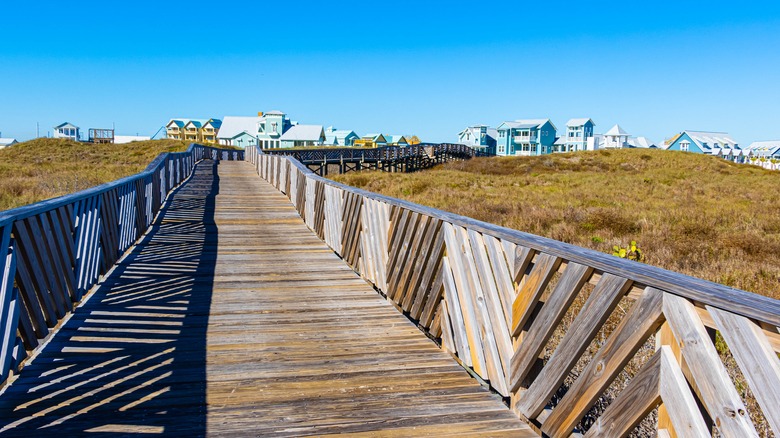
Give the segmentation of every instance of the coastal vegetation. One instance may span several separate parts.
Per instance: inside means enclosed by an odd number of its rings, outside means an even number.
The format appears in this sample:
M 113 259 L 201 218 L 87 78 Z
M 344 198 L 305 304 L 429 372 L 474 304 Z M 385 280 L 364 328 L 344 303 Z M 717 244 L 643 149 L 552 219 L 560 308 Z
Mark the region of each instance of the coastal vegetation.
M 174 140 L 157 140 L 134 142 L 126 144 L 102 144 L 80 143 L 65 139 L 41 138 L 22 143 L 0 150 L 0 210 L 5 210 L 33 203 L 85 189 L 140 172 L 160 153 L 185 151 L 190 142 Z
M 529 157 L 481 158 L 445 164 L 430 170 L 411 174 L 370 172 L 352 173 L 333 177 L 338 181 L 361 188 L 508 227 L 608 253 L 639 246 L 642 262 L 775 298 L 780 298 L 780 245 L 780 174 L 753 166 L 736 164 L 714 157 L 697 154 L 643 149 L 623 149 Z

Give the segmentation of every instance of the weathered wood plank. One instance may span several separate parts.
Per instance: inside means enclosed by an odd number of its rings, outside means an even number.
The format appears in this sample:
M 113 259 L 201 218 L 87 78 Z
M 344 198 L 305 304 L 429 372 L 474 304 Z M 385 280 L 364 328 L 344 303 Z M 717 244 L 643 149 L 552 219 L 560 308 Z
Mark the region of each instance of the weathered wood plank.
M 780 434 L 780 360 L 770 345 L 762 329 L 756 324 L 746 318 L 718 309 L 709 306 L 708 310 L 717 324 L 721 333 L 747 381 L 773 431 Z
M 520 289 L 513 303 L 512 312 L 513 319 L 512 324 L 512 336 L 518 336 L 529 319 L 533 310 L 552 277 L 557 270 L 561 262 L 561 259 L 547 254 L 540 254 L 531 272 L 528 277 L 519 288 Z
M 552 293 L 518 348 L 512 357 L 510 371 L 512 391 L 519 389 L 520 384 L 530 371 L 536 360 L 555 330 L 571 304 L 591 274 L 593 269 L 576 263 L 570 263 L 567 267 Z
M 566 334 L 540 373 L 518 402 L 516 408 L 528 418 L 536 418 L 542 411 L 545 405 L 563 382 L 565 378 L 610 315 L 617 306 L 625 292 L 630 288 L 631 282 L 621 277 L 605 274 L 601 278 L 580 311 L 575 318 Z
M 662 308 L 664 293 L 652 288 L 647 288 L 644 293 L 634 304 L 631 309 L 602 347 L 595 355 L 562 399 L 542 425 L 542 431 L 551 436 L 560 436 L 569 433 L 640 347 L 664 320 Z
M 705 328 L 692 304 L 684 298 L 666 294 L 664 298 L 663 310 L 676 339 L 680 342 L 682 354 L 693 378 L 690 383 L 705 406 L 719 431 L 726 436 L 757 436 L 755 429 L 738 394 L 707 333 Z

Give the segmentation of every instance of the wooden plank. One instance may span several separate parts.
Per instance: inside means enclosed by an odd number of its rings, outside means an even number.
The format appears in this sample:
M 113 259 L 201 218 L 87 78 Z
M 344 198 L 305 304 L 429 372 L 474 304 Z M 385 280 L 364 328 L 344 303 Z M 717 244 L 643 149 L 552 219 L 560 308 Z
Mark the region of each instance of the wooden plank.
M 662 354 L 661 361 L 660 395 L 673 427 L 665 430 L 679 431 L 679 436 L 690 437 L 711 437 L 710 431 L 703 419 L 697 403 L 692 393 L 675 357 L 676 353 L 668 346 L 662 346 L 660 350 Z
M 570 262 L 549 298 L 542 308 L 519 347 L 515 352 L 511 360 L 510 374 L 511 378 L 511 388 L 514 392 L 519 388 L 521 383 L 529 373 L 537 358 L 554 332 L 561 320 L 592 272 L 592 268 L 575 263 Z
M 51 259 L 50 254 L 44 244 L 45 237 L 40 229 L 38 225 L 37 217 L 31 217 L 19 223 L 15 230 L 19 232 L 19 243 L 25 246 L 25 250 L 29 251 L 32 260 L 34 260 L 33 271 L 37 277 L 34 281 L 38 280 L 40 289 L 42 294 L 47 294 L 53 298 L 54 308 L 56 314 L 58 318 L 63 317 L 71 308 L 71 304 L 65 292 L 58 283 L 54 275 L 54 267 Z
M 547 254 L 540 254 L 532 270 L 527 279 L 519 288 L 520 289 L 513 303 L 512 312 L 513 319 L 512 324 L 512 336 L 518 336 L 529 319 L 533 310 L 552 277 L 557 270 L 561 262 L 561 259 Z
M 388 284 L 392 283 L 393 280 L 398 274 L 396 266 L 399 262 L 400 255 L 403 245 L 403 237 L 407 232 L 407 228 L 411 222 L 412 218 L 412 214 L 407 209 L 399 212 L 400 216 L 393 228 L 390 239 L 388 242 L 388 247 L 389 253 L 386 270 Z
M 661 401 L 668 406 L 672 421 L 676 428 L 681 431 L 681 436 L 690 437 L 709 437 L 710 433 L 699 412 L 697 405 L 679 368 L 670 347 L 662 346 L 647 363 L 645 363 L 639 373 L 630 380 L 627 386 L 588 430 L 586 437 L 607 436 L 627 436 L 641 420 L 645 418 Z
M 444 275 L 443 256 L 439 265 L 435 278 L 425 300 L 425 305 L 420 314 L 419 319 L 419 324 L 423 327 L 428 327 L 432 319 L 442 297 L 444 293 Z M 420 294 L 419 296 L 427 295 L 425 294 Z M 440 240 L 443 241 L 443 236 Z
M 504 396 L 509 396 L 507 377 L 499 349 L 497 340 L 495 335 L 497 331 L 492 325 L 493 319 L 504 322 L 498 313 L 491 318 L 488 300 L 481 286 L 474 254 L 477 250 L 472 247 L 468 232 L 465 228 L 458 227 L 454 229 L 458 234 L 459 240 L 462 245 L 462 252 L 453 254 L 459 256 L 462 264 L 465 268 L 461 273 L 467 286 L 463 291 L 470 294 L 470 299 L 477 318 L 477 334 L 480 338 L 484 354 L 487 374 L 482 376 L 488 378 L 492 387 Z M 505 358 L 509 361 L 509 355 Z M 511 346 L 507 351 L 511 351 Z
M 494 277 L 498 291 L 503 312 L 507 327 L 511 326 L 512 321 L 511 310 L 514 299 L 514 293 L 513 274 L 511 273 L 512 267 L 506 259 L 502 243 L 490 235 L 483 236 L 488 253 L 490 266 L 494 273 Z
M 408 245 L 407 255 L 404 258 L 402 266 L 399 266 L 400 274 L 396 276 L 396 281 L 388 286 L 388 290 L 394 290 L 393 299 L 403 309 L 408 312 L 410 309 L 408 305 L 404 307 L 404 301 L 411 301 L 411 298 L 407 299 L 406 295 L 412 295 L 409 291 L 409 283 L 414 272 L 418 260 L 422 255 L 421 247 L 424 239 L 429 235 L 433 233 L 433 228 L 434 224 L 430 217 L 424 216 L 420 216 L 417 226 L 412 236 L 412 241 Z
M 510 396 L 505 382 L 509 383 L 509 368 L 513 350 L 511 336 L 509 332 L 509 326 L 504 315 L 504 311 L 492 267 L 489 260 L 484 239 L 482 235 L 473 231 L 469 230 L 468 237 L 479 283 L 481 285 L 482 297 L 478 297 L 477 302 L 482 304 L 484 318 L 489 321 L 495 343 L 500 357 L 503 381 L 501 386 L 505 396 Z
M 536 252 L 529 247 L 517 245 L 515 248 L 514 261 L 514 271 L 513 273 L 514 283 L 520 286 L 521 279 L 525 274 L 529 265 L 535 256 Z
M 55 235 L 50 224 L 48 212 L 34 218 L 30 218 L 38 229 L 33 226 L 34 232 L 40 232 L 41 249 L 46 255 L 49 262 L 49 266 L 56 290 L 62 297 L 66 311 L 71 311 L 73 307 L 73 303 L 67 280 L 66 279 L 67 275 L 66 268 L 61 263 L 61 258 L 59 254 L 59 248 L 54 239 Z
M 463 313 L 451 267 L 447 255 L 442 259 L 442 271 L 441 275 L 445 299 L 451 322 L 453 333 L 453 338 L 456 349 L 455 351 L 462 362 L 468 366 L 473 366 L 471 349 L 467 334 Z
M 680 341 L 682 354 L 693 378 L 691 384 L 721 433 L 725 436 L 757 436 L 755 429 L 738 394 L 707 333 L 693 305 L 684 298 L 666 294 L 663 307 L 664 313 L 675 336 Z
M 417 250 L 418 256 L 415 261 L 414 266 L 410 268 L 411 274 L 403 292 L 404 300 L 401 307 L 409 313 L 412 318 L 418 319 L 419 313 L 415 316 L 413 310 L 419 311 L 424 300 L 424 296 L 428 289 L 429 284 L 425 284 L 422 288 L 421 283 L 426 273 L 426 266 L 430 266 L 431 253 L 435 246 L 436 241 L 440 233 L 441 225 L 441 221 L 432 218 L 429 223 L 430 225 L 421 241 L 420 246 Z M 415 304 L 419 301 L 421 302 L 415 309 Z M 431 274 L 428 278 L 432 278 Z
M 18 242 L 16 246 L 19 250 L 17 261 L 17 272 L 20 281 L 22 294 L 35 318 L 36 333 L 42 338 L 48 331 L 45 327 L 52 327 L 57 323 L 56 303 L 49 293 L 42 274 L 24 223 L 20 222 L 14 224 L 13 232 Z M 42 310 L 42 314 L 38 311 L 38 307 Z
M 418 291 L 413 305 L 409 315 L 413 318 L 420 320 L 421 325 L 425 326 L 430 319 L 432 312 L 441 296 L 441 262 L 444 252 L 444 239 L 442 229 L 442 224 L 440 221 L 437 226 L 438 228 L 434 238 L 433 248 L 426 258 L 424 267 L 422 269 L 422 276 L 419 282 Z
M 765 417 L 775 433 L 780 433 L 780 360 L 768 341 L 763 331 L 758 325 L 744 317 L 711 307 L 706 308 L 717 323 L 720 332 L 730 349 L 760 406 Z
M 646 417 L 661 402 L 660 385 L 662 372 L 661 367 L 661 360 L 664 349 L 655 354 L 629 382 L 616 399 L 612 402 L 591 427 L 585 435 L 586 438 L 603 436 L 618 437 L 626 437 L 640 421 Z
M 559 436 L 570 433 L 576 425 L 642 345 L 664 320 L 663 311 L 663 292 L 652 288 L 647 288 L 602 347 L 594 356 L 578 378 L 574 382 L 563 398 L 543 424 L 541 430 L 549 436 Z
M 446 222 L 443 226 L 448 261 L 452 268 L 451 272 L 455 285 L 453 291 L 463 316 L 463 327 L 471 355 L 470 362 L 476 373 L 485 379 L 489 379 L 485 354 L 481 333 L 482 326 L 478 315 L 479 310 L 476 304 L 472 285 L 470 280 L 468 268 L 464 262 L 462 255 L 466 253 L 465 242 L 456 228 Z M 445 282 L 445 293 L 447 288 Z

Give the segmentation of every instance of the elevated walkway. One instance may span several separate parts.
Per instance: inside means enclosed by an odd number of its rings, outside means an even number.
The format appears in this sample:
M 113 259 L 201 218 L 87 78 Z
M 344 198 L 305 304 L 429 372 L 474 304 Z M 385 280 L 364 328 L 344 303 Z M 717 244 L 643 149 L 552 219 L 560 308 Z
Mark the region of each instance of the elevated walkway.
M 375 436 L 537 436 L 504 405 L 500 397 L 485 389 L 365 282 L 305 225 L 288 199 L 259 177 L 249 163 L 202 161 L 189 181 L 173 193 L 150 231 L 110 273 L 98 290 L 80 306 L 0 397 L 0 436 L 38 436 L 43 433 L 84 434 L 139 434 L 178 436 L 294 436 L 340 434 Z

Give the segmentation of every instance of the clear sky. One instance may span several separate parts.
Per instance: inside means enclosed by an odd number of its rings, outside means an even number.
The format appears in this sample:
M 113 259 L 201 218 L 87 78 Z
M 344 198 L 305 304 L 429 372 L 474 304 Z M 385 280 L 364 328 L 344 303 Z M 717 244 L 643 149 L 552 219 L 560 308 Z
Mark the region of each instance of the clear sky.
M 202 118 L 244 115 L 275 109 L 286 111 L 293 120 L 358 131 L 416 134 L 426 141 L 456 141 L 459 130 L 477 122 L 496 126 L 504 120 L 550 117 L 561 131 L 570 117 L 591 117 L 601 133 L 617 122 L 633 135 L 644 135 L 657 142 L 685 129 L 728 131 L 743 145 L 755 140 L 780 139 L 780 2 L 658 1 L 485 1 L 462 3 L 452 1 L 334 2 L 258 1 L 246 2 L 215 1 L 52 2 L 8 0 L 1 5 L 3 21 L 0 42 L 0 131 L 4 137 L 33 138 L 39 121 L 43 136 L 56 124 L 69 120 L 83 128 L 116 126 L 118 135 L 152 135 L 172 117 Z

